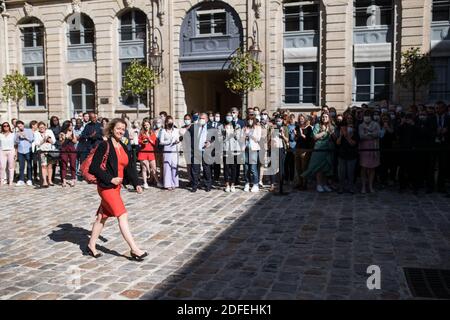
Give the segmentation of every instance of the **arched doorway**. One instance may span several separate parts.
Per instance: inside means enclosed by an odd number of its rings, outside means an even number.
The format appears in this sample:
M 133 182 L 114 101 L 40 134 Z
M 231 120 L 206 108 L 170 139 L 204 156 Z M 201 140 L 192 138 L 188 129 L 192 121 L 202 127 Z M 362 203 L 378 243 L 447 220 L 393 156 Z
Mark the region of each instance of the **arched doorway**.
M 225 81 L 230 78 L 229 69 L 231 57 L 242 45 L 243 37 L 243 30 L 241 21 L 235 10 L 227 4 L 221 1 L 204 2 L 192 8 L 187 14 L 182 24 L 180 36 L 180 71 L 185 93 L 185 100 L 188 112 L 212 110 L 223 114 L 232 107 L 241 105 L 240 97 L 232 93 L 225 85 Z

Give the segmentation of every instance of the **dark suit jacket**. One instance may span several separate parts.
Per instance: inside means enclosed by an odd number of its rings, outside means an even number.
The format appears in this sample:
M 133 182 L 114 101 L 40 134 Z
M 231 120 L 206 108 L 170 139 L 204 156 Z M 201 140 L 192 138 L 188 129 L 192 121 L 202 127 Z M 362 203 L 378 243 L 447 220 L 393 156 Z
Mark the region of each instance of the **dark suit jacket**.
M 118 159 L 111 138 L 98 145 L 88 172 L 97 178 L 97 182 L 100 187 L 106 189 L 111 189 L 117 186 L 111 183 L 112 178 L 118 177 Z M 123 177 L 123 184 L 126 185 L 131 184 L 136 189 L 138 182 L 138 176 L 134 160 L 131 153 L 128 149 L 126 145 L 120 142 L 123 148 L 127 151 L 128 159 L 128 166 L 124 170 Z M 107 148 L 107 143 L 109 143 L 109 153 L 106 165 L 106 169 L 105 171 L 101 169 L 101 164 Z

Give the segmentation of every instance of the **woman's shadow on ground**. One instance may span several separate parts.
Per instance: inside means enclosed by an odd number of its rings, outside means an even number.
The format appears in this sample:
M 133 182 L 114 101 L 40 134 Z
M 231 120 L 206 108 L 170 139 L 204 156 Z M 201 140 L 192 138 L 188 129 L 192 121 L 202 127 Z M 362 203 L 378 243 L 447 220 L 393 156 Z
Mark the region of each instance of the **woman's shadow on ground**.
M 89 241 L 89 237 L 91 232 L 85 229 L 78 227 L 73 226 L 72 224 L 67 223 L 58 225 L 59 230 L 53 230 L 51 234 L 47 235 L 50 239 L 56 242 L 70 242 L 79 246 L 80 251 L 85 255 L 89 255 L 86 249 Z M 114 250 L 111 250 L 101 245 L 97 244 L 97 250 L 105 254 L 110 254 L 119 257 L 123 257 L 130 259 Z M 105 243 L 105 242 L 109 241 L 105 238 L 100 235 L 99 240 Z

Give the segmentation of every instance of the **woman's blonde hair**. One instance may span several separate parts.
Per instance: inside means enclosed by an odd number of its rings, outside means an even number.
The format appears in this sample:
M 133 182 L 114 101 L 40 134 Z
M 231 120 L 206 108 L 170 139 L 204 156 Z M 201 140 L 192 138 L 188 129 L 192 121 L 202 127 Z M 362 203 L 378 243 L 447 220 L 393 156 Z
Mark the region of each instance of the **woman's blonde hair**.
M 108 123 L 104 130 L 104 136 L 108 138 L 109 138 L 113 135 L 113 131 L 115 127 L 118 123 L 121 123 L 125 125 L 125 128 L 127 128 L 127 124 L 125 120 L 119 118 L 115 118 L 108 122 Z

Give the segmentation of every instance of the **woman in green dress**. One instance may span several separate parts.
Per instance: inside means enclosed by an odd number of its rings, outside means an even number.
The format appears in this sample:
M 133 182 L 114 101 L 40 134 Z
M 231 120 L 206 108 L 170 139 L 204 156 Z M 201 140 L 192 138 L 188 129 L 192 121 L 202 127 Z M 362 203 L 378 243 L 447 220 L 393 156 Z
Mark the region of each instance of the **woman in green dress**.
M 327 185 L 326 178 L 333 175 L 333 153 L 334 145 L 333 140 L 335 137 L 335 129 L 330 120 L 329 113 L 322 113 L 319 123 L 316 123 L 312 132 L 315 143 L 314 150 L 318 150 L 318 151 L 313 152 L 307 169 L 302 175 L 302 177 L 307 178 L 315 175 L 317 183 L 317 191 L 321 193 L 324 192 L 330 192 L 333 190 Z M 330 150 L 331 151 L 321 151 L 319 150 Z

